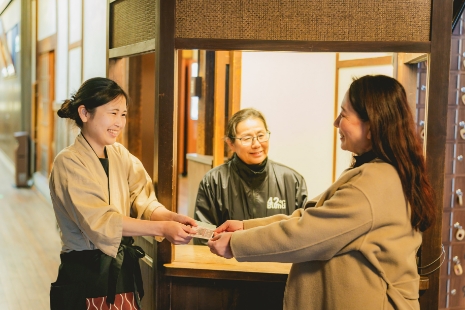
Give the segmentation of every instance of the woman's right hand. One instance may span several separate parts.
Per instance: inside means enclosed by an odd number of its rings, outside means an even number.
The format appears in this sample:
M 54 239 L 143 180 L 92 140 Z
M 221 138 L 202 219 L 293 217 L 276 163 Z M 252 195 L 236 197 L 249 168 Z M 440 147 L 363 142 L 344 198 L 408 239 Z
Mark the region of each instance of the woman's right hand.
M 215 235 L 224 232 L 233 232 L 238 230 L 242 230 L 244 229 L 243 222 L 238 220 L 228 220 L 214 230 L 215 234 Z
M 192 238 L 192 234 L 195 234 L 196 232 L 192 227 L 173 221 L 166 221 L 162 223 L 163 227 L 163 236 L 171 243 L 176 245 L 181 244 L 185 244 L 189 243 Z

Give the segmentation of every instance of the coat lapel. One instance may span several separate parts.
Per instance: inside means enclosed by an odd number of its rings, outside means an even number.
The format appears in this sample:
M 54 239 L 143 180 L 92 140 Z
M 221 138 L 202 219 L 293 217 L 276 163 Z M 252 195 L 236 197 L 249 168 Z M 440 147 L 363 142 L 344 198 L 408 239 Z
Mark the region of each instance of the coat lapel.
M 99 183 L 102 189 L 106 202 L 109 203 L 108 183 L 108 179 L 103 167 L 95 153 L 88 143 L 80 133 L 76 139 L 75 147 L 83 161 L 84 165 L 86 165 L 89 169 L 89 171 L 92 175 Z M 111 160 L 110 165 L 111 167 Z

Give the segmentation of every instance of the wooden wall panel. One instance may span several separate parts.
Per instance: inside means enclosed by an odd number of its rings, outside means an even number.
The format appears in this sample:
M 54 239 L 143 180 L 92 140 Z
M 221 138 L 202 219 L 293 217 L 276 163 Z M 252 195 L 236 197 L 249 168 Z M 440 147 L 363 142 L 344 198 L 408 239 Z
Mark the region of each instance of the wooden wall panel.
M 324 1 L 318 0 L 298 0 L 292 1 L 270 0 L 266 1 L 244 0 L 176 0 L 176 38 L 242 39 L 251 40 L 287 40 L 310 41 L 429 41 L 430 35 L 431 0 L 393 0 L 389 1 L 355 0 Z

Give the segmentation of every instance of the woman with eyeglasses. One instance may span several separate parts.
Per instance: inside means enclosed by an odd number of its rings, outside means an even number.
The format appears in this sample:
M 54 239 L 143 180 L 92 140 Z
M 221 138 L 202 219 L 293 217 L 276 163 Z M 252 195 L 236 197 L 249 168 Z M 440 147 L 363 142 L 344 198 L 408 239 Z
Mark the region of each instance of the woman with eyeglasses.
M 304 178 L 294 170 L 286 166 L 271 160 L 267 157 L 269 146 L 270 132 L 267 126 L 266 121 L 262 113 L 252 108 L 247 108 L 239 111 L 232 116 L 227 125 L 226 141 L 233 154 L 228 162 L 209 171 L 204 177 L 199 186 L 194 218 L 217 226 L 230 219 L 243 220 L 258 218 L 279 214 L 290 214 L 295 210 L 302 207 L 307 197 L 307 191 Z M 193 240 L 196 244 L 206 242 L 197 238 Z
M 284 298 L 284 309 L 341 309 L 349 310 L 370 309 L 419 309 L 419 277 L 416 259 L 417 252 L 422 243 L 422 233 L 435 222 L 436 208 L 433 197 L 433 190 L 428 180 L 421 143 L 403 86 L 393 78 L 381 75 L 362 77 L 353 81 L 342 102 L 340 114 L 333 123 L 338 130 L 341 142 L 341 149 L 354 153 L 353 164 L 315 201 L 309 201 L 305 207 L 296 211 L 290 216 L 278 215 L 266 218 L 243 221 L 228 221 L 216 229 L 217 235 L 208 242 L 211 252 L 230 259 L 234 257 L 240 262 L 281 262 L 292 263 L 286 286 Z

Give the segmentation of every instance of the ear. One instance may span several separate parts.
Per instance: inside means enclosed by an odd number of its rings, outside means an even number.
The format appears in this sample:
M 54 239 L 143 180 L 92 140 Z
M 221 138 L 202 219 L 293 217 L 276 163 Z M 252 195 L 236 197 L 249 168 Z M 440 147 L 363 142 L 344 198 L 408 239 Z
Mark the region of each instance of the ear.
M 367 128 L 367 139 L 370 140 L 371 140 L 371 133 L 370 126 L 368 123 Z
M 86 109 L 84 105 L 80 105 L 78 108 L 78 112 L 79 116 L 84 124 L 85 123 L 89 120 L 90 115 L 88 111 Z
M 234 144 L 229 137 L 226 137 L 225 140 L 227 144 L 233 153 L 234 151 L 235 153 L 235 146 Z

